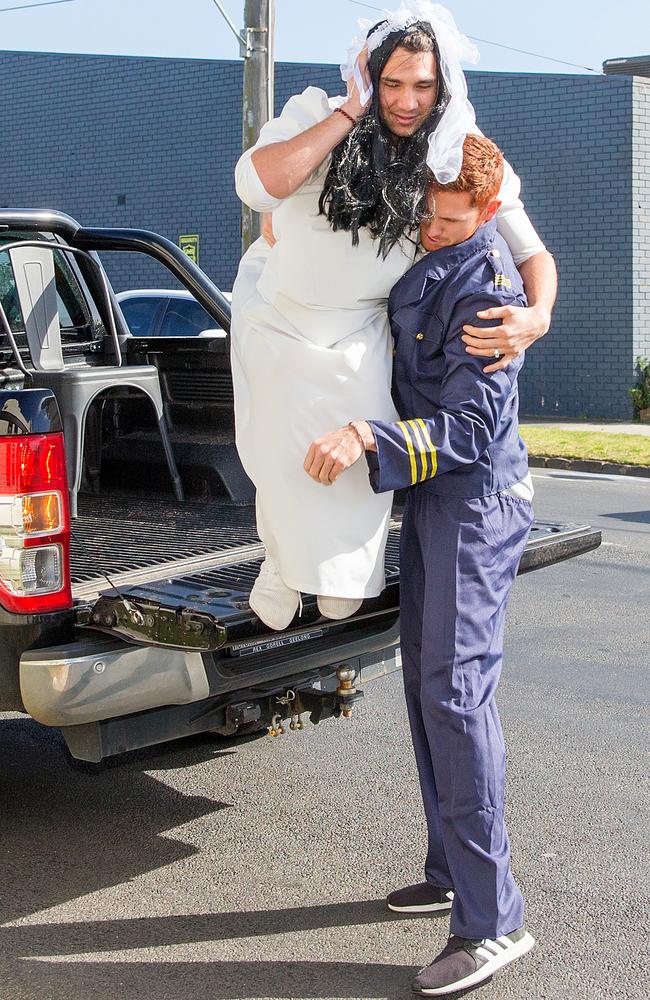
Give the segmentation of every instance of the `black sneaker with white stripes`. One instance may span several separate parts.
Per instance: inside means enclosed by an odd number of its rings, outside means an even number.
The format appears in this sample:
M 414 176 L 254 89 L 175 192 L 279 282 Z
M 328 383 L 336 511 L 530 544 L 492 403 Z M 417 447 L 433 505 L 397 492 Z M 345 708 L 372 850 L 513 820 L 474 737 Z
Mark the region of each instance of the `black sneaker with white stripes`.
M 427 882 L 423 882 L 397 890 L 389 894 L 387 898 L 388 908 L 396 912 L 403 913 L 418 914 L 447 911 L 451 909 L 453 898 L 453 890 L 434 886 Z
M 422 969 L 413 982 L 413 989 L 416 993 L 429 996 L 439 996 L 448 994 L 474 986 L 489 978 L 497 971 L 528 952 L 535 945 L 535 940 L 523 927 L 509 934 L 493 939 L 472 940 L 455 936 L 451 936 L 446 947 L 434 960 L 432 964 Z

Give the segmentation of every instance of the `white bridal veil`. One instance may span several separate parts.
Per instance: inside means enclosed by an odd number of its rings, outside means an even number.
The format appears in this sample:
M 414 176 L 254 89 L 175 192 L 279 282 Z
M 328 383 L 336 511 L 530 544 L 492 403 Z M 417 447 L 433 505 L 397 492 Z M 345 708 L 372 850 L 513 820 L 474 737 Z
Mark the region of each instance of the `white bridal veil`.
M 436 38 L 440 55 L 439 71 L 444 79 L 451 98 L 434 132 L 429 136 L 428 165 L 440 183 L 450 183 L 458 177 L 462 164 L 464 139 L 467 133 L 476 131 L 475 111 L 468 97 L 467 86 L 461 62 L 476 64 L 480 53 L 470 40 L 459 32 L 451 12 L 443 6 L 426 0 L 402 0 L 402 6 L 396 11 L 383 10 L 375 19 L 358 19 L 359 33 L 349 49 L 346 60 L 341 66 L 342 79 L 347 82 L 354 79 L 364 105 L 371 98 L 372 88 L 366 89 L 358 64 L 359 55 L 367 44 L 369 55 L 381 45 L 392 32 L 406 28 L 418 22 L 430 23 Z M 368 36 L 370 29 L 378 22 L 379 27 Z

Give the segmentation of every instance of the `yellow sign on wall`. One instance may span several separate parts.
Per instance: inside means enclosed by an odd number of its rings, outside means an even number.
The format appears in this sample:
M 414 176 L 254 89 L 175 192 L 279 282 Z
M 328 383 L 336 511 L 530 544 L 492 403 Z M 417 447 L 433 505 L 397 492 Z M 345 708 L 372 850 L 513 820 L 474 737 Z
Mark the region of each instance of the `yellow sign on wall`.
M 196 234 L 179 235 L 179 247 L 194 263 L 199 264 L 199 235 Z

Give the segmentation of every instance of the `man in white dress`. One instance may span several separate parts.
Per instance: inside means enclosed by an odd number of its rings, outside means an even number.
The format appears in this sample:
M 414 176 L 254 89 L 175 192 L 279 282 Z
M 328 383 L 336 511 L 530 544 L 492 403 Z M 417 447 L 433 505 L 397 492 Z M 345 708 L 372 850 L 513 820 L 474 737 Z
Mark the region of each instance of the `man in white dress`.
M 388 422 L 397 418 L 390 394 L 392 347 L 385 305 L 391 288 L 416 260 L 418 224 L 425 209 L 427 163 L 442 180 L 453 180 L 461 166 L 464 134 L 477 129 L 459 60 L 473 58 L 476 50 L 458 31 L 448 11 L 425 0 L 414 0 L 371 28 L 352 50 L 344 75 L 348 82 L 348 97 L 330 98 L 316 87 L 290 99 L 279 117 L 265 125 L 258 142 L 237 164 L 236 184 L 239 197 L 257 212 L 273 211 L 274 247 L 261 237 L 243 257 L 233 291 L 232 356 L 237 442 L 243 465 L 256 487 L 258 531 L 268 553 L 250 597 L 251 607 L 270 629 L 286 629 L 299 608 L 300 591 L 315 594 L 322 615 L 341 619 L 355 612 L 364 598 L 378 595 L 384 587 L 383 557 L 390 516 L 392 494 L 374 495 L 360 466 L 327 490 L 304 475 L 302 464 L 309 443 L 363 413 Z M 489 310 L 487 316 L 504 323 L 489 329 L 466 328 L 468 353 L 492 358 L 495 369 L 506 364 L 548 329 L 555 292 L 555 268 L 519 201 L 519 180 L 506 164 L 498 225 L 521 271 L 530 307 Z

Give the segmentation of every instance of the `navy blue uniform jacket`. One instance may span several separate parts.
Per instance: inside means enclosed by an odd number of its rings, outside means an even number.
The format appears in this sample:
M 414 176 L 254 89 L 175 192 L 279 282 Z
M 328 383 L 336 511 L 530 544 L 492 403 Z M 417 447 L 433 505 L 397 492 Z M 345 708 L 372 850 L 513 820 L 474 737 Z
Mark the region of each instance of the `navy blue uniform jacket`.
M 400 422 L 370 421 L 377 444 L 377 453 L 366 452 L 373 491 L 382 492 L 420 484 L 434 494 L 471 498 L 493 494 L 522 480 L 528 472 L 527 451 L 519 435 L 517 375 L 523 363 L 523 355 L 511 362 L 505 370 L 486 375 L 484 369 L 491 361 L 469 355 L 461 338 L 464 324 L 492 326 L 495 321 L 480 321 L 475 317 L 478 310 L 505 305 L 526 306 L 522 282 L 505 241 L 497 233 L 495 221 L 490 221 L 464 242 L 426 255 L 394 286 L 387 305 L 395 344 L 393 395 Z

